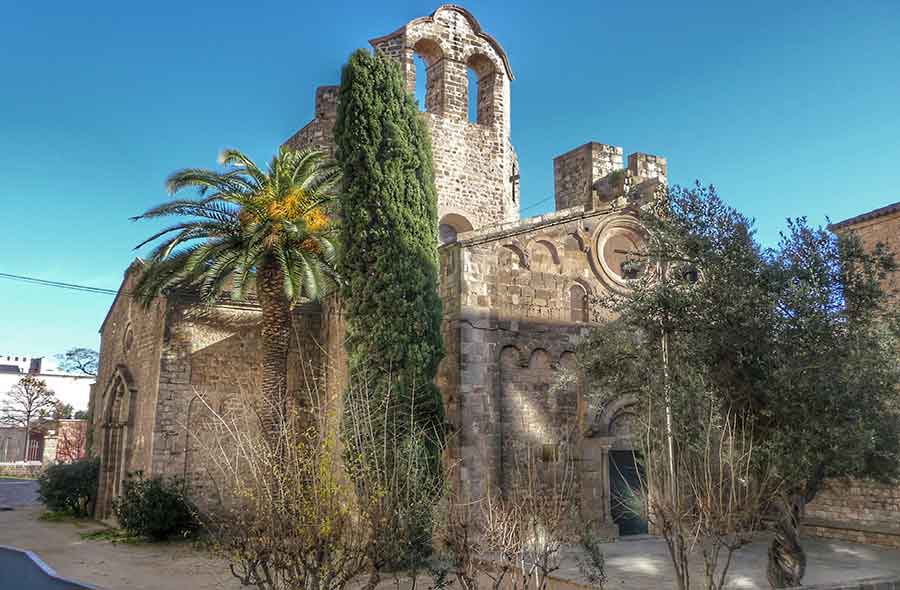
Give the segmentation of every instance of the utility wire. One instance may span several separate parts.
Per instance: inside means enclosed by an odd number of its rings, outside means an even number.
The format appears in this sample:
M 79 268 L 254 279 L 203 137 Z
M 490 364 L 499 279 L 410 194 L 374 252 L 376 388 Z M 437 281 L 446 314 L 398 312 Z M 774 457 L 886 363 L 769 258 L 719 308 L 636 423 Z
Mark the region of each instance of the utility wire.
M 27 284 L 57 288 L 83 292 L 111 295 L 116 295 L 118 291 L 110 289 L 72 283 L 42 279 L 39 278 L 0 272 L 0 279 L 4 279 L 16 282 Z M 520 213 L 526 211 L 533 209 L 553 199 L 553 195 L 535 203 L 527 207 L 520 209 Z
M 41 279 L 33 277 L 4 273 L 0 273 L 0 278 L 22 283 L 43 286 L 86 292 L 110 295 L 115 295 L 118 291 L 109 289 L 71 283 Z
M 520 209 L 520 213 L 524 211 L 527 211 L 535 208 L 553 199 L 555 197 L 551 196 L 550 196 L 535 203 L 527 207 Z

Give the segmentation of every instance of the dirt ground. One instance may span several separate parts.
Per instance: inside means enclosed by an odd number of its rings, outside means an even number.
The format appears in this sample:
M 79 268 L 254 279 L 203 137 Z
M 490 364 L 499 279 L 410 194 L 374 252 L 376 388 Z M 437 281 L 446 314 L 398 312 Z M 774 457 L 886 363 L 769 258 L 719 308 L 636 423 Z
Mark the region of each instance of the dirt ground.
M 103 525 L 87 522 L 46 522 L 38 519 L 44 508 L 35 502 L 34 483 L 0 479 L 0 506 L 14 506 L 13 510 L 0 510 L 0 544 L 33 551 L 62 576 L 110 590 L 228 590 L 242 588 L 223 562 L 208 557 L 186 542 L 155 544 L 129 544 L 83 539 L 82 534 L 102 529 Z M 900 551 L 828 540 L 809 538 L 803 541 L 808 554 L 808 570 L 803 584 L 808 587 L 832 583 L 891 576 L 900 577 Z M 659 539 L 643 536 L 603 546 L 609 579 L 605 587 L 609 589 L 646 590 L 675 587 L 664 545 Z M 766 541 L 761 540 L 740 552 L 735 559 L 729 586 L 734 589 L 768 589 L 765 579 Z M 586 588 L 577 582 L 580 576 L 574 555 L 567 555 L 552 590 L 578 590 Z M 699 562 L 694 573 L 698 587 L 703 583 Z M 384 583 L 385 590 L 394 589 L 394 583 Z
M 0 485 L 0 497 L 5 499 L 5 506 L 16 504 L 13 510 L 0 511 L 0 544 L 33 551 L 61 576 L 111 590 L 228 590 L 242 588 L 232 576 L 223 562 L 208 558 L 194 550 L 191 544 L 185 542 L 137 545 L 82 539 L 81 534 L 103 529 L 102 524 L 79 522 L 47 522 L 37 519 L 44 510 L 43 506 L 34 502 L 34 494 L 27 494 L 27 486 L 19 485 L 13 494 L 10 480 L 1 480 Z

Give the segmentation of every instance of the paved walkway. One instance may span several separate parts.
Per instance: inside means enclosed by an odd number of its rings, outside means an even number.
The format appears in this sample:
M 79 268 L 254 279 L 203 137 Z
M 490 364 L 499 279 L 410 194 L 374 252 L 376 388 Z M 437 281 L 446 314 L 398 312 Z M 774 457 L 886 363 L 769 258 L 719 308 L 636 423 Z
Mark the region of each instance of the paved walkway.
M 12 511 L 0 511 L 0 544 L 32 550 L 61 575 L 108 589 L 159 590 L 237 590 L 241 587 L 228 571 L 227 565 L 194 550 L 190 543 L 146 544 L 135 545 L 83 540 L 80 534 L 103 528 L 99 524 L 87 522 L 45 522 L 38 519 L 44 507 L 36 503 L 36 482 L 0 479 L 0 506 L 17 506 Z M 900 551 L 807 537 L 804 541 L 809 564 L 803 584 L 807 586 L 900 574 Z M 658 539 L 646 537 L 603 545 L 609 579 L 605 587 L 609 590 L 650 590 L 675 587 L 664 543 Z M 766 540 L 762 539 L 738 553 L 731 571 L 729 588 L 737 590 L 765 589 Z M 574 554 L 568 554 L 557 577 L 576 582 L 581 580 Z M 702 587 L 702 561 L 694 567 L 696 587 Z M 555 584 L 553 590 L 569 590 L 574 584 Z
M 33 504 L 37 502 L 37 483 L 33 480 L 24 480 L 4 478 L 0 478 L 0 509 Z
M 802 542 L 808 558 L 807 573 L 803 580 L 804 587 L 891 576 L 900 576 L 900 551 L 833 540 L 805 537 Z M 651 537 L 631 540 L 624 540 L 603 545 L 606 562 L 608 581 L 605 588 L 626 590 L 639 589 L 674 588 L 675 582 L 667 550 L 663 540 Z M 737 590 L 769 590 L 765 574 L 767 561 L 768 538 L 764 537 L 736 553 L 728 578 L 728 587 Z M 564 558 L 564 566 L 556 573 L 561 579 L 576 580 L 581 579 L 574 553 Z M 704 575 L 702 556 L 698 554 L 696 562 L 692 564 L 692 586 L 703 587 Z
M 4 505 L 4 499 L 18 506 L 13 511 L 0 511 L 0 544 L 33 551 L 61 576 L 112 590 L 237 590 L 242 588 L 223 563 L 209 558 L 194 550 L 189 542 L 131 545 L 81 539 L 81 534 L 104 528 L 101 524 L 90 522 L 47 522 L 37 519 L 44 510 L 42 505 L 36 503 L 36 481 L 17 485 L 11 480 L 0 480 L 0 505 Z

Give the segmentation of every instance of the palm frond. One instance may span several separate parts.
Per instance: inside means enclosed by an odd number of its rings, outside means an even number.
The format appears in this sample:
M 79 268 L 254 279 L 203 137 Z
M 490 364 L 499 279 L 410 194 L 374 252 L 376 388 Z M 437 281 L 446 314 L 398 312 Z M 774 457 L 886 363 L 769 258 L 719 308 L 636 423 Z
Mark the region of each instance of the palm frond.
M 276 260 L 284 274 L 284 296 L 289 300 L 319 297 L 333 287 L 337 278 L 334 268 L 336 249 L 332 239 L 335 231 L 327 225 L 339 178 L 339 170 L 319 150 L 309 148 L 295 151 L 281 150 L 269 163 L 265 172 L 241 151 L 230 149 L 222 151 L 221 161 L 228 169 L 219 171 L 191 168 L 177 171 L 168 178 L 167 187 L 173 193 L 188 187 L 198 188 L 202 196 L 195 199 L 175 199 L 152 208 L 134 219 L 181 217 L 178 222 L 155 232 L 136 247 L 155 245 L 138 283 L 147 304 L 156 295 L 174 288 L 191 290 L 210 300 L 219 296 L 230 278 L 233 297 L 244 298 L 256 275 L 256 269 L 266 256 Z M 318 207 L 325 211 L 325 217 L 314 212 Z

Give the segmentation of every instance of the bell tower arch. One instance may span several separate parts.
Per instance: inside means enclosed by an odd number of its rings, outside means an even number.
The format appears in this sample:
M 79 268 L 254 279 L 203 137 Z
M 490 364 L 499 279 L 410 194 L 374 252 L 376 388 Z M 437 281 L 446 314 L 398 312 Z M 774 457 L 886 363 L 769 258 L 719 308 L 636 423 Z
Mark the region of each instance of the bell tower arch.
M 510 86 L 513 76 L 506 53 L 495 39 L 485 32 L 471 13 L 457 5 L 442 5 L 430 16 L 417 18 L 389 34 L 369 41 L 373 48 L 397 60 L 410 93 L 415 93 L 417 84 L 416 57 L 424 60 L 426 80 L 423 115 L 431 130 L 439 219 L 449 214 L 458 214 L 466 218 L 474 229 L 519 218 L 517 157 L 510 141 Z M 470 118 L 470 99 L 475 107 Z

